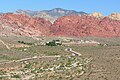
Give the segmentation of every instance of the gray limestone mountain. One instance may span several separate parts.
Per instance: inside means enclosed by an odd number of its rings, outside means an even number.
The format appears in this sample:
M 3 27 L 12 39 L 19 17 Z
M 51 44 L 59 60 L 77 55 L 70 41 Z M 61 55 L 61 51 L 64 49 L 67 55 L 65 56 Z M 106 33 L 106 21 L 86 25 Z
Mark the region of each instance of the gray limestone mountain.
M 21 14 L 26 14 L 33 17 L 38 17 L 43 18 L 47 20 L 48 20 L 53 23 L 56 19 L 62 16 L 70 15 L 73 14 L 80 15 L 87 14 L 87 13 L 80 11 L 82 12 L 78 12 L 73 10 L 68 10 L 60 8 L 54 8 L 56 9 L 48 10 L 38 11 L 24 10 L 17 10 L 16 13 Z
M 37 11 L 25 10 L 18 9 L 15 13 L 22 14 L 26 14 L 30 16 L 34 16 L 34 15 L 38 14 L 39 11 Z

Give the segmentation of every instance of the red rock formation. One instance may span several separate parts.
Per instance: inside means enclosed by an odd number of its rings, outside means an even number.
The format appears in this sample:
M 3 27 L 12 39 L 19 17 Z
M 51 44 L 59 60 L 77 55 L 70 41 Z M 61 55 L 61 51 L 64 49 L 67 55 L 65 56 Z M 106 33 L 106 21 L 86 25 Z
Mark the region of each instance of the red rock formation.
M 51 34 L 53 36 L 72 36 L 81 37 L 86 36 L 103 37 L 120 37 L 120 20 L 114 20 L 108 17 L 97 18 L 89 15 L 81 15 L 83 16 L 74 15 L 64 16 L 59 18 L 52 24 L 44 19 L 40 18 L 36 18 L 30 17 L 24 14 L 18 14 L 8 13 L 6 14 L 1 14 L 0 17 L 0 36 L 22 35 L 23 36 L 49 36 Z
M 51 24 L 50 22 L 45 20 L 41 18 L 33 18 L 28 16 L 24 14 L 20 14 L 6 13 L 8 14 L 4 14 L 0 15 L 0 35 L 9 35 L 7 36 L 12 35 L 16 35 L 31 36 L 40 36 L 49 35 L 49 29 L 51 25 Z
M 52 36 L 53 35 L 60 36 L 74 36 L 78 37 L 85 36 L 89 36 L 104 37 L 114 37 L 118 36 L 116 37 L 120 36 L 120 21 L 118 20 L 113 20 L 107 17 L 105 17 L 101 19 L 96 18 L 96 17 L 85 15 L 81 16 L 73 15 L 68 15 L 70 16 L 66 16 L 62 17 L 55 21 L 51 28 L 51 32 L 53 32 Z

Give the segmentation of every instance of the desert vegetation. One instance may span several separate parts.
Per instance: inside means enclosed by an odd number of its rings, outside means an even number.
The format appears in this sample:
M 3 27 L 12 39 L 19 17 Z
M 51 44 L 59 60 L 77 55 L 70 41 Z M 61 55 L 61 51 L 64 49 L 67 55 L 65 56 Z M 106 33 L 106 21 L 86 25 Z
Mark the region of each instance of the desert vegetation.
M 16 38 L 16 40 L 9 39 L 5 37 L 2 37 L 4 38 L 0 38 L 10 47 L 10 50 L 8 49 L 1 43 L 0 52 L 0 79 L 3 80 L 12 80 L 16 79 L 21 80 L 27 79 L 26 80 L 71 80 L 80 80 L 78 79 L 85 80 L 94 80 L 92 79 L 101 80 L 106 80 L 106 79 L 110 80 L 114 78 L 116 78 L 111 75 L 115 75 L 116 71 L 119 70 L 119 58 L 120 48 L 113 40 L 113 43 L 109 43 L 109 41 L 112 42 L 112 40 L 108 40 L 108 42 L 104 42 L 104 39 L 100 41 L 99 39 L 95 38 L 94 41 L 99 41 L 101 44 L 89 46 L 89 45 L 64 45 L 58 46 L 38 45 L 32 45 L 26 44 L 24 45 L 29 45 L 29 47 L 24 47 L 26 46 L 20 47 L 11 47 L 11 44 L 17 45 L 19 44 L 30 43 L 34 44 L 41 43 L 45 43 L 51 40 L 55 40 L 54 38 L 44 37 L 44 40 L 43 37 L 39 41 L 31 38 Z M 75 51 L 81 54 L 82 54 L 82 56 L 72 55 L 73 53 L 65 50 L 68 48 L 70 48 Z M 88 40 L 88 38 L 86 38 L 80 39 L 78 37 L 77 40 Z M 62 37 L 61 41 L 65 40 Z M 17 41 L 23 41 L 22 43 Z M 103 45 L 107 44 L 107 46 L 105 46 Z M 92 77 L 95 75 L 97 77 Z M 111 63 L 113 64 L 111 67 Z M 116 77 L 118 77 L 117 74 Z M 40 38 L 42 37 L 37 37 Z M 74 38 L 75 39 L 76 41 L 76 38 Z

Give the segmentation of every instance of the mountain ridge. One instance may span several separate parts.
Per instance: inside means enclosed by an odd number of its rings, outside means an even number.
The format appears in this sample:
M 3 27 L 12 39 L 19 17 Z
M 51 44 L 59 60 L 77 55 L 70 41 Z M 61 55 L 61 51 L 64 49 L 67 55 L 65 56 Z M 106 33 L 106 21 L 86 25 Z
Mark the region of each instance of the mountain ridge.
M 0 14 L 0 36 L 14 36 L 18 35 L 23 36 L 65 36 L 72 37 L 70 36 L 77 37 L 91 36 L 94 37 L 120 37 L 120 18 L 119 13 L 112 13 L 111 15 L 107 16 L 102 15 L 102 13 L 96 12 L 92 13 L 94 14 L 85 14 L 81 15 L 75 14 L 70 14 L 63 16 L 59 15 L 62 17 L 57 17 L 55 21 L 53 22 L 50 21 L 45 18 L 36 17 L 28 15 L 29 14 L 19 13 L 6 13 Z M 51 10 L 50 13 L 51 11 L 56 12 L 63 13 L 65 12 L 60 12 L 63 10 L 57 9 Z M 46 16 L 46 13 L 43 14 Z M 48 16 L 46 17 L 51 17 L 49 16 Z M 28 11 L 29 13 L 29 10 Z M 69 14 L 69 11 L 68 12 Z
M 33 17 L 38 17 L 46 19 L 52 22 L 53 23 L 57 18 L 68 15 L 73 14 L 81 15 L 86 14 L 88 13 L 86 13 L 81 11 L 79 12 L 74 10 L 70 10 L 59 8 L 53 8 L 55 9 L 47 10 L 36 11 L 26 10 L 19 10 L 15 12 L 21 14 L 26 14 Z

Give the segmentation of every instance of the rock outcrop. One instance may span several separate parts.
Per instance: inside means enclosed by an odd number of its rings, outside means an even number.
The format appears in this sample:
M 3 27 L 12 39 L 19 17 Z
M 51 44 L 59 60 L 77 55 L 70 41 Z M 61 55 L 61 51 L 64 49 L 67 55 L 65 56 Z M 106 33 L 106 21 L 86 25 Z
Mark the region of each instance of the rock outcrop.
M 110 14 L 108 17 L 115 20 L 120 20 L 120 13 L 117 13 L 113 12 L 115 13 Z
M 97 18 L 103 18 L 104 17 L 102 13 L 98 12 L 95 12 L 89 15 Z

